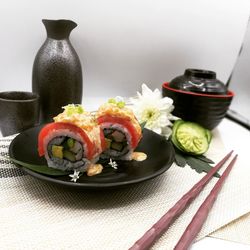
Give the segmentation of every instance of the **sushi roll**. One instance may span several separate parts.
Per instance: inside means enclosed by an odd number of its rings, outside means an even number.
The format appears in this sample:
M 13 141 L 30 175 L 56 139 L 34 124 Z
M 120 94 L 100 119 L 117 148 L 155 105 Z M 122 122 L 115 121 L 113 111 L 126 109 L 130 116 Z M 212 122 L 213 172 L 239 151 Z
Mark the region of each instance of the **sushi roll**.
M 106 145 L 106 150 L 102 153 L 101 158 L 110 158 L 116 160 L 133 160 L 133 153 L 139 142 L 142 137 L 142 131 L 140 125 L 137 120 L 133 112 L 130 108 L 126 107 L 124 102 L 120 101 L 116 101 L 115 99 L 110 99 L 106 104 L 101 105 L 96 113 L 96 119 L 98 123 L 103 131 L 105 139 Z
M 38 151 L 40 156 L 45 156 L 49 167 L 59 169 L 65 171 L 70 171 L 74 170 L 84 172 L 88 169 L 89 166 L 97 162 L 101 153 L 105 147 L 105 142 L 102 130 L 91 114 L 87 112 L 79 105 L 74 105 L 72 104 L 65 107 L 63 112 L 56 116 L 53 123 L 50 123 L 44 126 L 41 130 L 38 137 Z

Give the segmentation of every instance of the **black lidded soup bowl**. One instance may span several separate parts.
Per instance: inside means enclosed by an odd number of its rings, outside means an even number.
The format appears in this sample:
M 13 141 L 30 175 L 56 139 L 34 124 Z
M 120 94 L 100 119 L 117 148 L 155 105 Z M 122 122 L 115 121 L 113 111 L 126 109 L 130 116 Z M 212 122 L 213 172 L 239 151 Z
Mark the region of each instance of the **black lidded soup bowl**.
M 216 73 L 212 71 L 196 69 L 186 69 L 184 75 L 176 77 L 170 82 L 166 82 L 162 84 L 162 93 L 163 97 L 169 97 L 173 99 L 175 108 L 173 112 L 174 115 L 184 120 L 198 123 L 207 129 L 211 130 L 218 126 L 219 124 L 225 116 L 228 110 L 234 95 L 232 91 L 228 90 L 226 86 L 220 81 L 216 79 Z

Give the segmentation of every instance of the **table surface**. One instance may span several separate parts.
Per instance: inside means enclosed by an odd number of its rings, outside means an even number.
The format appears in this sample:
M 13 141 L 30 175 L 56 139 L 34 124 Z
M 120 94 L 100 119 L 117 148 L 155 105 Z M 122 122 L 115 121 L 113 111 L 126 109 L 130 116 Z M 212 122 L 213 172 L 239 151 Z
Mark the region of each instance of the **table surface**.
M 193 244 L 192 249 L 196 250 L 201 249 L 223 249 L 225 248 L 230 250 L 231 249 L 236 249 L 241 250 L 246 249 L 250 249 L 250 245 L 245 245 L 238 243 L 222 240 L 209 237 L 205 237 L 205 238 Z M 241 126 L 227 119 L 224 119 L 218 127 L 217 129 L 218 129 L 222 137 L 225 144 L 229 144 L 233 141 L 227 136 L 231 133 L 232 129 L 234 130 L 234 134 L 237 134 L 238 141 L 242 140 L 245 138 L 241 138 L 241 131 L 244 131 L 243 135 L 244 134 L 246 133 L 245 128 L 241 127 Z M 85 99 L 85 105 L 87 109 L 92 110 L 96 108 L 96 102 L 93 100 Z M 240 150 L 240 147 L 245 145 L 240 145 L 240 143 L 239 142 L 236 146 L 237 150 Z

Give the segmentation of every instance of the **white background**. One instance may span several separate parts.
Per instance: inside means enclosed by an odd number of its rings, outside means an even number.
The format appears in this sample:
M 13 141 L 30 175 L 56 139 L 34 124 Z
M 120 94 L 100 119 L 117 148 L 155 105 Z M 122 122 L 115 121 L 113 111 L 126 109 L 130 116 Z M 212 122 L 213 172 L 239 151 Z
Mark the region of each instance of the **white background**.
M 162 83 L 182 74 L 186 68 L 198 68 L 216 71 L 219 80 L 226 82 L 234 66 L 245 32 L 250 12 L 250 0 L 244 0 L 139 0 L 107 0 L 103 1 L 91 0 L 38 0 L 34 1 L 24 0 L 9 0 L 0 2 L 0 91 L 13 90 L 26 90 L 31 91 L 31 81 L 32 65 L 36 54 L 46 37 L 45 29 L 40 19 L 44 18 L 53 19 L 71 19 L 79 25 L 73 30 L 70 39 L 80 58 L 83 70 L 83 103 L 85 98 L 120 95 L 129 96 L 134 95 L 144 81 L 153 88 L 161 88 Z M 238 245 L 207 239 L 194 245 L 193 249 L 217 249 L 223 247 L 230 249 L 243 249 Z
M 38 0 L 34 1 L 26 0 L 9 0 L 0 2 L 0 29 L 1 33 L 0 48 L 0 91 L 11 90 L 31 90 L 31 81 L 32 65 L 36 54 L 46 37 L 45 29 L 41 21 L 42 18 L 55 19 L 65 18 L 74 20 L 78 25 L 71 33 L 71 41 L 79 56 L 82 63 L 83 73 L 83 97 L 124 95 L 129 96 L 134 95 L 144 81 L 150 86 L 161 88 L 161 84 L 172 79 L 176 76 L 183 74 L 185 68 L 200 68 L 216 71 L 218 79 L 226 82 L 234 66 L 244 35 L 250 11 L 250 0 L 244 0 L 139 0 L 107 0 L 103 1 L 93 0 Z

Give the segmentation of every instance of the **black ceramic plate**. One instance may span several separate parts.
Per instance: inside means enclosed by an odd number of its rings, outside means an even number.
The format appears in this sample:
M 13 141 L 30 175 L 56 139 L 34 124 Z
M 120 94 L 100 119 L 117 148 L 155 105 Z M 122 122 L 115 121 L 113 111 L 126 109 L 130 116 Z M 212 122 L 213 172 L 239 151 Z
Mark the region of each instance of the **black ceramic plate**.
M 174 150 L 171 143 L 161 136 L 149 130 L 145 129 L 143 131 L 143 138 L 135 151 L 147 153 L 147 159 L 141 162 L 133 161 L 117 161 L 118 165 L 118 169 L 117 170 L 110 167 L 106 167 L 101 174 L 90 177 L 84 174 L 75 183 L 69 180 L 72 179 L 68 176 L 53 177 L 44 175 L 25 168 L 21 167 L 23 171 L 32 176 L 42 180 L 61 185 L 75 188 L 92 189 L 114 188 L 136 183 L 151 179 L 163 173 L 170 168 L 174 160 Z M 24 162 L 38 165 L 41 164 L 46 165 L 46 162 L 44 158 L 38 156 L 37 147 L 37 138 L 41 127 L 34 127 L 19 134 L 11 143 L 9 149 L 9 153 L 10 157 Z

